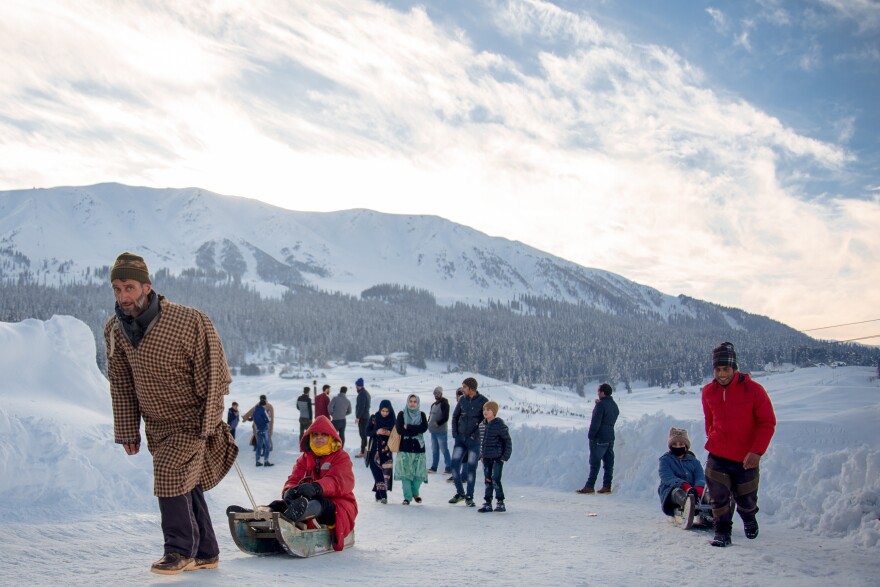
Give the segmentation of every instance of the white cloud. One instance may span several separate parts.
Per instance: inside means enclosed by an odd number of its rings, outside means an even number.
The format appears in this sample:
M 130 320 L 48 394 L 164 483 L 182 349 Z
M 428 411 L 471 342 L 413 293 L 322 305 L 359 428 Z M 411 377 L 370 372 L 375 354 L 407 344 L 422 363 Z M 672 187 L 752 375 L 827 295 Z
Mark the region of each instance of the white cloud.
M 389 212 L 438 214 L 488 232 L 522 241 L 587 265 L 605 268 L 672 294 L 683 293 L 763 313 L 793 323 L 818 317 L 850 283 L 869 290 L 880 278 L 870 256 L 876 257 L 876 200 L 860 207 L 843 200 L 805 204 L 780 171 L 777 160 L 796 161 L 804 173 L 815 167 L 834 173 L 853 158 L 844 148 L 799 134 L 752 105 L 707 88 L 703 73 L 668 48 L 638 44 L 602 29 L 591 19 L 540 1 L 507 2 L 492 14 L 497 30 L 529 55 L 529 68 L 502 51 L 476 50 L 466 31 L 433 22 L 422 8 L 403 13 L 368 1 L 225 2 L 206 6 L 84 2 L 73 5 L 48 2 L 0 8 L 0 51 L 16 57 L 0 63 L 0 153 L 0 186 L 7 188 L 116 181 L 161 186 L 199 186 L 219 192 L 260 198 L 293 209 L 320 210 L 366 207 Z M 848 275 L 837 275 L 843 259 Z M 834 287 L 822 287 L 834 275 Z
M 710 7 L 705 10 L 710 16 L 717 31 L 723 34 L 727 33 L 729 29 L 729 24 L 725 14 L 719 9 L 712 7 Z

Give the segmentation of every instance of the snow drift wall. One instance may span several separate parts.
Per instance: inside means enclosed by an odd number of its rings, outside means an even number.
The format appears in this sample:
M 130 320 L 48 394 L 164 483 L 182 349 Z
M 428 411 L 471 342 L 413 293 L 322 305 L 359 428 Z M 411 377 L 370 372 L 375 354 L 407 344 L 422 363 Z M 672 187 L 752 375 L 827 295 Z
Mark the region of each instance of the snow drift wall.
M 824 440 L 834 439 L 837 426 L 801 422 L 791 423 L 781 421 L 769 450 L 762 461 L 759 500 L 760 513 L 821 535 L 847 537 L 864 546 L 873 546 L 880 542 L 880 450 L 863 445 L 854 447 L 826 446 Z M 511 431 L 514 444 L 514 454 L 505 469 L 505 481 L 514 484 L 535 485 L 571 492 L 583 486 L 588 474 L 586 430 L 522 426 Z M 702 421 L 684 421 L 659 413 L 618 425 L 616 433 L 614 489 L 617 494 L 656 502 L 658 516 L 662 516 L 658 494 L 658 459 L 665 452 L 669 427 L 687 428 L 691 437 L 693 450 L 705 464 L 705 435 Z M 864 438 L 872 438 L 869 427 Z M 880 421 L 874 413 L 873 423 Z

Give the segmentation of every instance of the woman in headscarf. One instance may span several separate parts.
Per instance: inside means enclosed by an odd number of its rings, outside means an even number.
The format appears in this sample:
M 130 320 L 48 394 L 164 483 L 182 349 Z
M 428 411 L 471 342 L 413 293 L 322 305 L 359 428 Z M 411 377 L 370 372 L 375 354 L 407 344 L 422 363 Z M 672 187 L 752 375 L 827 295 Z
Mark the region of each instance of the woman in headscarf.
M 425 451 L 424 433 L 427 429 L 427 417 L 420 409 L 420 400 L 415 394 L 408 396 L 406 408 L 397 415 L 396 424 L 397 431 L 401 436 L 400 448 L 394 472 L 394 479 L 401 480 L 404 496 L 403 505 L 409 505 L 412 500 L 420 504 L 422 500 L 419 495 L 420 484 L 427 481 L 427 467 Z
M 387 442 L 395 423 L 393 408 L 391 402 L 386 399 L 380 402 L 379 410 L 370 417 L 366 430 L 366 434 L 370 440 L 366 463 L 370 469 L 375 481 L 373 488 L 376 501 L 384 504 L 387 503 L 387 492 L 392 489 L 393 456 L 387 446 Z

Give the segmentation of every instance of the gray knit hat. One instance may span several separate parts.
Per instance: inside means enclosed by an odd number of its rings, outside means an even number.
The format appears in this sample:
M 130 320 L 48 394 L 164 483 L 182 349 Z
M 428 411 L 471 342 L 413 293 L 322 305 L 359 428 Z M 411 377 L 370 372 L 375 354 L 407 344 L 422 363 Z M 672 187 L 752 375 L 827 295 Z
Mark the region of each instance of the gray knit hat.
M 686 429 L 680 429 L 672 427 L 669 433 L 669 437 L 667 445 L 669 449 L 674 442 L 683 442 L 687 450 L 690 450 L 691 446 L 691 442 L 688 436 L 688 433 Z
M 128 252 L 124 252 L 118 256 L 110 272 L 110 280 L 111 282 L 117 279 L 126 280 L 134 280 L 142 283 L 151 284 L 148 268 L 143 258 L 137 255 Z

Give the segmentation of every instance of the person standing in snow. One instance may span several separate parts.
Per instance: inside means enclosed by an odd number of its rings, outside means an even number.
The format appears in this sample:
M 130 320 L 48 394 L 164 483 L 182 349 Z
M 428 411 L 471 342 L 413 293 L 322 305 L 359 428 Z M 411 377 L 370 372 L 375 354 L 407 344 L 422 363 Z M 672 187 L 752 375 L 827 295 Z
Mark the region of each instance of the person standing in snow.
M 738 372 L 737 358 L 733 343 L 725 342 L 714 348 L 712 356 L 714 379 L 702 389 L 702 402 L 707 440 L 705 447 L 709 453 L 705 472 L 714 521 L 715 535 L 711 545 L 723 548 L 731 544 L 732 518 L 734 503 L 743 523 L 745 536 L 754 540 L 758 534 L 757 511 L 757 494 L 759 482 L 759 463 L 775 432 L 776 420 L 774 409 L 766 390 L 746 374 Z
M 263 466 L 270 467 L 274 465 L 269 460 L 269 454 L 271 450 L 270 435 L 270 426 L 272 422 L 271 418 L 266 407 L 267 401 L 265 396 L 262 396 L 259 402 L 252 411 L 252 419 L 256 428 L 256 466 Z M 259 462 L 262 455 L 264 462 Z
M 237 402 L 232 402 L 231 406 L 227 413 L 227 423 L 230 429 L 230 433 L 234 439 L 237 426 L 240 420 L 239 410 Z
M 322 415 L 330 419 L 329 408 L 331 387 L 326 383 L 322 388 L 322 393 L 316 396 L 314 401 L 315 415 L 316 419 Z
M 154 475 L 154 493 L 158 499 L 164 542 L 164 556 L 151 565 L 151 571 L 160 574 L 172 574 L 199 569 L 213 569 L 219 566 L 219 549 L 204 494 L 220 482 L 234 463 L 238 450 L 229 427 L 223 420 L 223 396 L 227 395 L 231 378 L 221 340 L 209 318 L 199 310 L 173 303 L 153 290 L 147 267 L 142 257 L 127 252 L 119 255 L 110 271 L 110 280 L 116 301 L 115 314 L 107 322 L 103 330 L 107 353 L 107 376 L 110 383 L 115 442 L 122 445 L 127 455 L 137 455 L 141 446 L 140 424 L 143 419 L 148 449 L 152 456 Z
M 424 434 L 428 427 L 426 415 L 420 409 L 420 399 L 415 394 L 408 395 L 406 408 L 397 415 L 395 426 L 401 437 L 398 455 L 394 469 L 394 479 L 401 481 L 404 496 L 403 505 L 409 505 L 412 500 L 420 504 L 422 500 L 419 494 L 419 490 L 422 483 L 427 482 L 427 468 L 426 464 Z
M 616 403 L 612 398 L 613 389 L 609 383 L 602 383 L 598 388 L 597 393 L 598 397 L 595 404 L 588 433 L 589 447 L 589 472 L 587 481 L 584 487 L 576 493 L 589 494 L 597 493 L 594 488 L 597 480 L 600 466 L 604 469 L 603 484 L 598 493 L 603 494 L 610 494 L 613 475 L 614 461 L 614 427 L 619 415 L 619 409 Z
M 364 386 L 364 378 L 358 378 L 355 382 L 357 393 L 355 412 L 355 422 L 358 426 L 359 435 L 361 440 L 360 451 L 356 455 L 357 458 L 363 458 L 366 449 L 368 438 L 366 432 L 366 428 L 370 417 L 371 397 L 369 393 Z
M 269 450 L 273 449 L 273 436 L 275 416 L 273 404 L 267 401 L 267 396 L 263 394 L 259 396 L 259 402 L 256 404 L 242 416 L 242 422 L 253 421 L 254 412 L 258 406 L 262 405 L 266 411 L 269 418 Z M 252 426 L 252 436 L 249 445 L 253 446 L 255 451 L 257 450 L 257 427 L 255 423 Z
M 342 386 L 338 394 L 329 402 L 328 411 L 330 415 L 330 419 L 333 425 L 339 434 L 343 447 L 345 442 L 345 436 L 346 418 L 352 411 L 351 401 L 347 398 L 347 386 Z
M 297 399 L 296 405 L 299 412 L 299 422 L 300 426 L 299 439 L 301 441 L 306 431 L 311 425 L 313 420 L 312 407 L 312 401 L 310 397 L 310 387 L 305 386 L 303 392 Z
M 432 464 L 428 471 L 430 473 L 437 473 L 440 452 L 443 452 L 444 464 L 444 474 L 451 474 L 451 460 L 448 445 L 449 402 L 443 395 L 443 387 L 437 386 L 433 392 L 435 400 L 430 409 L 428 428 L 432 443 Z
M 682 509 L 686 517 L 693 518 L 695 504 L 702 499 L 706 482 L 702 465 L 691 450 L 691 443 L 686 429 L 670 428 L 667 446 L 669 450 L 659 458 L 659 472 L 660 484 L 658 488 L 662 511 L 668 516 L 673 516 L 676 509 Z
M 479 426 L 483 419 L 483 406 L 489 400 L 477 391 L 477 382 L 475 378 L 467 377 L 462 384 L 463 394 L 454 411 L 452 420 L 453 434 L 455 441 L 454 449 L 452 455 L 452 473 L 457 492 L 448 502 L 454 504 L 464 501 L 468 507 L 474 507 L 473 495 L 480 449 Z M 466 490 L 462 480 L 462 465 L 465 461 L 467 465 L 467 475 Z
M 508 428 L 501 418 L 496 417 L 499 409 L 498 402 L 488 401 L 483 406 L 484 419 L 479 428 L 481 458 L 484 469 L 485 486 L 484 505 L 477 512 L 484 513 L 493 511 L 492 503 L 493 491 L 496 501 L 495 512 L 506 512 L 504 490 L 501 482 L 504 463 L 508 461 L 512 453 L 512 442 Z
M 368 451 L 365 458 L 367 464 L 374 478 L 374 485 L 372 490 L 375 494 L 376 501 L 383 504 L 387 504 L 387 492 L 392 490 L 393 480 L 393 454 L 387 446 L 387 442 L 396 421 L 392 405 L 389 400 L 385 399 L 380 402 L 379 410 L 370 417 L 366 431 L 370 439 Z

